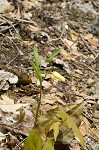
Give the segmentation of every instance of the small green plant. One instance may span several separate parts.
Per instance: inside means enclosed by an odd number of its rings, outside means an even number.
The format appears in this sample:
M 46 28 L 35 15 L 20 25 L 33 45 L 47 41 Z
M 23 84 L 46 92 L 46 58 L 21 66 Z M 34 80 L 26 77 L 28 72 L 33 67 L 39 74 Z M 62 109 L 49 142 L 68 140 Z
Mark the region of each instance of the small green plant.
M 37 47 L 34 47 L 34 61 L 29 62 L 32 66 L 35 72 L 36 77 L 39 79 L 40 85 L 40 95 L 37 106 L 35 119 L 34 128 L 30 131 L 29 135 L 26 139 L 25 143 L 24 150 L 54 150 L 54 144 L 58 141 L 62 142 L 64 144 L 70 143 L 74 136 L 79 140 L 79 141 L 83 148 L 84 146 L 84 139 L 79 130 L 77 126 L 79 126 L 78 123 L 79 121 L 80 123 L 80 117 L 82 112 L 81 109 L 82 104 L 76 105 L 67 105 L 63 107 L 61 106 L 56 106 L 55 108 L 43 113 L 44 114 L 39 115 L 40 108 L 42 97 L 42 84 L 43 80 L 41 72 L 41 65 L 40 58 L 38 52 Z M 47 62 L 51 62 L 55 56 L 59 53 L 60 49 L 57 49 L 51 54 L 49 58 L 46 59 Z M 64 82 L 65 82 L 65 78 L 55 71 L 51 73 L 53 74 L 53 76 Z M 72 134 L 72 139 L 69 139 L 69 138 Z
M 40 59 L 38 54 L 37 47 L 34 47 L 34 62 L 32 61 L 30 62 L 35 72 L 36 76 L 39 80 L 40 84 L 40 98 L 39 99 L 37 108 L 36 113 L 35 121 L 34 126 L 36 126 L 38 118 L 38 115 L 40 107 L 42 94 L 42 82 L 43 80 L 41 74 L 41 68 L 40 70 L 41 66 Z
M 34 127 L 35 126 L 36 126 L 38 118 L 38 115 L 40 107 L 42 95 L 42 83 L 43 81 L 41 73 L 41 67 L 40 58 L 38 52 L 37 47 L 34 47 L 34 63 L 32 60 L 30 63 L 32 66 L 35 72 L 36 76 L 39 80 L 40 84 L 40 97 L 38 103 L 36 114 Z M 54 51 L 49 58 L 46 59 L 47 62 L 51 62 L 55 56 L 59 53 L 60 49 L 58 49 Z

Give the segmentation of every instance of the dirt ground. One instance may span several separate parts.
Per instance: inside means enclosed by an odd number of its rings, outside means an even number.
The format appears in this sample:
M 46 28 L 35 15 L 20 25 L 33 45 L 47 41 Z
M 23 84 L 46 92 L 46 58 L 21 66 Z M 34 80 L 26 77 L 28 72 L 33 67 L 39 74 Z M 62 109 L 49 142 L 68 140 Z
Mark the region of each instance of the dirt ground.
M 8 80 L 3 84 L 0 78 L 0 104 L 2 104 L 1 100 L 3 100 L 2 95 L 5 95 L 11 99 L 13 99 L 15 104 L 29 103 L 32 104 L 31 99 L 35 99 L 35 98 L 39 93 L 39 89 L 37 81 L 35 77 L 33 69 L 30 64 L 30 60 L 33 60 L 33 48 L 36 43 L 39 53 L 42 57 L 41 56 L 42 66 L 42 71 L 52 68 L 52 71 L 57 71 L 66 78 L 65 82 L 55 81 L 49 77 L 45 79 L 46 83 L 43 88 L 43 97 L 49 101 L 45 102 L 45 99 L 43 103 L 49 106 L 57 105 L 58 102 L 62 105 L 67 104 L 78 104 L 83 103 L 83 114 L 81 127 L 83 131 L 82 132 L 86 142 L 85 146 L 85 150 L 99 150 L 99 83 L 99 0 L 66 0 L 62 1 L 54 0 L 31 1 L 26 2 L 22 1 L 16 1 L 16 5 L 12 3 L 14 7 L 13 11 L 5 13 L 0 13 L 0 69 L 15 74 L 19 79 L 18 83 L 14 84 L 10 84 Z M 18 144 L 24 139 L 20 136 L 26 136 L 27 134 L 23 135 L 19 134 L 16 136 L 14 132 L 4 125 L 4 127 L 9 133 L 9 140 L 1 144 L 1 148 L 6 149 L 21 149 L 22 146 L 16 148 L 16 142 L 18 146 Z M 62 51 L 57 55 L 52 63 L 48 64 L 44 63 L 44 58 L 47 57 L 57 48 L 61 48 Z M 67 149 L 76 150 L 75 145 L 78 146 L 79 145 L 75 139 L 74 139 Z M 0 115 L 2 121 L 7 117 Z M 20 128 L 24 128 L 23 123 L 17 127 Z M 84 126 L 83 127 L 83 122 L 86 123 L 87 131 Z M 24 131 L 27 133 L 31 128 L 28 123 L 28 131 Z M 59 99 L 57 100 L 51 103 L 51 99 Z M 9 121 L 5 120 L 7 121 L 4 123 L 8 125 Z

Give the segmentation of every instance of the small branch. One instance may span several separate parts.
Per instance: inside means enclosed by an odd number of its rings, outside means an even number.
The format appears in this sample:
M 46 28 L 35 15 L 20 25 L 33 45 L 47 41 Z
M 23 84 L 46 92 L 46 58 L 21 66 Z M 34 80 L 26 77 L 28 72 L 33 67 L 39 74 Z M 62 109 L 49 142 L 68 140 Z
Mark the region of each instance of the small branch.
M 83 42 L 88 49 L 93 55 L 95 58 L 96 56 L 96 54 L 91 48 L 82 36 L 80 34 L 80 37 Z
M 7 36 L 4 34 L 0 32 L 0 35 L 4 36 L 4 37 L 9 39 L 13 44 L 21 56 L 23 55 L 23 53 L 14 42 L 9 36 Z
M 28 136 L 28 134 L 16 129 L 13 127 L 9 125 L 2 122 L 0 122 L 0 126 L 4 126 L 2 127 L 13 133 L 15 133 L 19 135 Z

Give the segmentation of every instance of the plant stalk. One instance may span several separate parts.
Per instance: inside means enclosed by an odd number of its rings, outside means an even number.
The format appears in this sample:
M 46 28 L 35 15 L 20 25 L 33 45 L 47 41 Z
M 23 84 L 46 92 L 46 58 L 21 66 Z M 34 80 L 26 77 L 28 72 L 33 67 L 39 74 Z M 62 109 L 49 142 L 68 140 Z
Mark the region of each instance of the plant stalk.
M 34 128 L 37 124 L 38 118 L 40 108 L 42 95 L 42 81 L 40 81 L 40 97 L 38 101 L 37 109 L 36 110 L 36 115 L 35 119 Z

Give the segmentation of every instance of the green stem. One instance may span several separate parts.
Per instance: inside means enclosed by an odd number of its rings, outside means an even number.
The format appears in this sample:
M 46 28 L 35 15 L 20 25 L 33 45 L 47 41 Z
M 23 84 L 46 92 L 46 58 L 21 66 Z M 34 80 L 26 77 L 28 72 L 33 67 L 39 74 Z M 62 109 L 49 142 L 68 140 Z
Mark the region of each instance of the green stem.
M 37 125 L 38 117 L 39 112 L 41 103 L 42 93 L 42 81 L 40 81 L 40 97 L 38 101 L 37 109 L 36 110 L 36 114 L 34 126 L 36 126 Z

